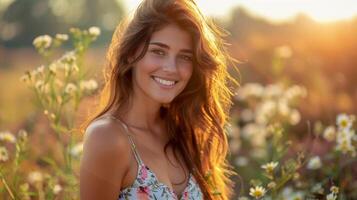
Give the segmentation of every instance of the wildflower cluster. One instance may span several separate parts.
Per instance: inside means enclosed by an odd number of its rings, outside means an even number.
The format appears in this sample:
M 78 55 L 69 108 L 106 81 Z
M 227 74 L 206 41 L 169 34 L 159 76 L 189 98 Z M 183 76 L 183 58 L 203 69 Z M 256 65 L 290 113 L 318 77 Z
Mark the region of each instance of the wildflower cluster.
M 335 186 L 333 186 L 330 188 L 331 194 L 330 192 L 327 196 L 326 194 L 326 200 L 336 200 L 337 198 L 337 196 L 339 192 L 339 188 Z
M 34 39 L 33 44 L 39 54 L 43 56 L 45 60 L 44 64 L 32 70 L 28 70 L 20 78 L 33 92 L 37 101 L 36 104 L 43 112 L 36 114 L 46 116 L 53 131 L 47 131 L 45 135 L 39 136 L 36 132 L 37 137 L 47 137 L 54 132 L 53 142 L 56 152 L 63 153 L 58 155 L 53 152 L 47 152 L 42 155 L 37 157 L 33 155 L 30 159 L 26 160 L 26 168 L 22 163 L 27 155 L 32 151 L 34 147 L 27 145 L 28 141 L 27 132 L 21 129 L 17 136 L 8 131 L 0 132 L 0 159 L 1 167 L 0 176 L 2 184 L 0 184 L 0 196 L 4 196 L 13 199 L 21 199 L 25 200 L 36 199 L 44 200 L 45 199 L 78 199 L 78 175 L 75 173 L 79 163 L 79 159 L 83 149 L 83 143 L 74 134 L 75 115 L 80 103 L 84 97 L 94 94 L 97 90 L 98 86 L 97 82 L 93 79 L 87 78 L 88 74 L 83 62 L 84 54 L 91 43 L 95 41 L 100 34 L 100 29 L 96 27 L 92 27 L 87 30 L 81 30 L 76 28 L 72 28 L 69 35 L 65 34 L 57 34 L 53 37 L 46 35 L 40 36 Z M 60 56 L 53 57 L 59 53 L 54 51 L 67 41 L 72 41 L 73 49 L 65 52 Z
M 251 152 L 255 157 L 264 157 L 266 152 L 264 149 L 267 143 L 267 138 L 271 137 L 274 131 L 269 131 L 269 126 L 277 123 L 284 126 L 291 125 L 295 125 L 300 122 L 300 113 L 296 108 L 301 98 L 306 97 L 307 93 L 305 88 L 300 86 L 295 85 L 290 87 L 285 87 L 280 84 L 272 84 L 265 87 L 257 83 L 247 83 L 238 90 L 235 97 L 237 105 L 239 105 L 242 109 L 239 113 L 235 120 L 241 121 L 244 125 L 241 129 L 233 131 L 236 133 L 231 134 L 232 138 L 230 141 L 230 146 L 234 148 L 232 151 L 237 151 L 239 147 L 240 139 L 243 139 L 251 143 L 254 148 Z M 242 137 L 237 137 L 238 134 Z
M 253 188 L 250 188 L 250 192 L 249 194 L 257 199 L 261 198 L 262 197 L 263 197 L 266 192 L 266 189 L 260 186 L 257 186 Z
M 335 150 L 340 151 L 344 154 L 350 153 L 351 156 L 354 157 L 356 156 L 356 145 L 357 137 L 355 133 L 355 130 L 353 130 L 353 124 L 356 118 L 354 115 L 340 114 L 339 116 L 338 114 L 336 121 L 337 125 L 336 142 L 336 146 Z
M 244 105 L 247 105 L 247 110 L 242 110 L 242 120 L 246 121 L 250 121 L 255 120 L 255 122 L 262 125 L 271 124 L 275 122 L 280 122 L 287 123 L 291 125 L 296 125 L 300 120 L 300 115 L 299 111 L 295 107 L 300 99 L 306 97 L 307 93 L 305 88 L 297 85 L 292 86 L 287 88 L 280 84 L 272 84 L 265 87 L 257 83 L 248 83 L 241 88 L 237 91 L 236 100 L 237 100 Z
M 239 196 L 240 200 L 252 198 L 257 199 L 294 199 L 298 200 L 323 198 L 336 200 L 340 189 L 336 185 L 344 184 L 345 196 L 353 198 L 352 185 L 356 184 L 351 163 L 355 163 L 356 149 L 356 138 L 354 126 L 355 116 L 342 113 L 336 117 L 336 125 L 327 126 L 322 134 L 325 141 L 318 138 L 309 138 L 306 143 L 298 144 L 292 133 L 292 127 L 300 122 L 300 114 L 298 107 L 301 99 L 307 96 L 306 88 L 295 85 L 288 88 L 282 84 L 273 84 L 265 86 L 255 83 L 248 83 L 239 89 L 235 98 L 238 112 L 233 112 L 232 117 L 233 125 L 227 127 L 230 147 L 232 154 L 232 161 L 236 166 L 239 173 L 244 176 L 242 180 L 249 180 L 250 186 L 247 191 L 248 196 Z M 313 152 L 316 145 L 325 146 L 326 154 Z M 331 145 L 335 145 L 333 149 L 327 149 Z M 327 141 L 329 145 L 321 144 Z M 260 169 L 263 173 L 256 173 Z
M 47 65 L 42 65 L 32 71 L 28 71 L 19 79 L 26 83 L 34 92 L 45 114 L 51 120 L 53 128 L 59 130 L 63 130 L 64 126 L 61 124 L 59 119 L 63 116 L 68 116 L 68 113 L 62 113 L 67 104 L 72 104 L 73 109 L 66 109 L 69 110 L 76 110 L 80 101 L 84 96 L 93 94 L 97 90 L 98 86 L 97 82 L 93 79 L 84 80 L 84 71 L 81 60 L 84 52 L 93 41 L 97 38 L 100 33 L 100 29 L 96 27 L 92 27 L 87 30 L 81 30 L 73 27 L 70 32 L 70 36 L 66 34 L 56 34 L 54 39 L 48 35 L 40 36 L 34 39 L 33 43 L 38 52 L 46 56 L 50 55 L 53 50 L 71 37 L 74 42 L 74 50 L 66 52 L 60 57 L 51 61 Z
M 16 194 L 12 191 L 15 191 L 12 189 L 16 183 L 15 180 L 8 181 L 8 177 L 13 177 L 19 175 L 18 171 L 21 163 L 25 160 L 27 156 L 28 144 L 28 134 L 26 130 L 20 129 L 17 134 L 14 134 L 9 131 L 0 131 L 0 164 L 1 168 L 0 173 L 0 178 L 2 183 L 5 187 L 5 189 L 9 196 L 14 199 Z

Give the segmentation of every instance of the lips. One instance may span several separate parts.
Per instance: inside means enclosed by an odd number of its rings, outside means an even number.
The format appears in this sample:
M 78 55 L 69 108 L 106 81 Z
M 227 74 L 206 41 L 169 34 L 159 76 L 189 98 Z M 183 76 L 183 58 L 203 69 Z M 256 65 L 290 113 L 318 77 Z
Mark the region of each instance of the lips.
M 178 81 L 166 79 L 167 78 L 163 78 L 155 76 L 151 76 L 152 79 L 161 86 L 165 87 L 169 87 L 170 88 L 174 86 Z

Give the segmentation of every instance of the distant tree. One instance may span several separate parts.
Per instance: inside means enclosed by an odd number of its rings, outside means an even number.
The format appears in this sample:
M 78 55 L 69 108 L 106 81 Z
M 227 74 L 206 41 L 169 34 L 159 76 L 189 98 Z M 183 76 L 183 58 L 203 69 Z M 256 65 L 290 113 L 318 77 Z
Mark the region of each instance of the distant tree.
M 99 27 L 103 30 L 101 39 L 99 43 L 104 43 L 109 40 L 115 26 L 121 19 L 124 14 L 124 8 L 121 0 L 111 1 L 85 0 L 16 0 L 9 5 L 6 10 L 1 13 L 0 26 L 1 26 L 0 35 L 0 44 L 6 47 L 13 47 L 30 46 L 34 37 L 40 34 L 52 34 L 64 31 L 71 27 L 87 28 L 94 25 Z

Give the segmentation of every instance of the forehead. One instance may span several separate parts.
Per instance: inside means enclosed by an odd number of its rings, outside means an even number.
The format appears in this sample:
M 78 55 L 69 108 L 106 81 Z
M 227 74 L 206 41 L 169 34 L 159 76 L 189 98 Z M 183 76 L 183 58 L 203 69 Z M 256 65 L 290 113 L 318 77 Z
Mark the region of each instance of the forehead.
M 168 24 L 168 25 L 157 31 L 152 34 L 150 42 L 158 42 L 163 43 L 167 45 L 171 48 L 179 50 L 182 49 L 192 49 L 192 39 L 190 34 L 186 31 L 175 24 Z

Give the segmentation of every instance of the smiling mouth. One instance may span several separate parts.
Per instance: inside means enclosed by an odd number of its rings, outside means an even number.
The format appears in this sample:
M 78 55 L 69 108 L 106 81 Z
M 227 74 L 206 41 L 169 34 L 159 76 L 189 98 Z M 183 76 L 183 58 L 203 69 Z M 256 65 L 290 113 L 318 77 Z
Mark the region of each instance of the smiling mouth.
M 152 79 L 159 84 L 163 86 L 170 87 L 175 85 L 178 81 L 170 80 L 165 79 L 154 76 L 151 76 Z

